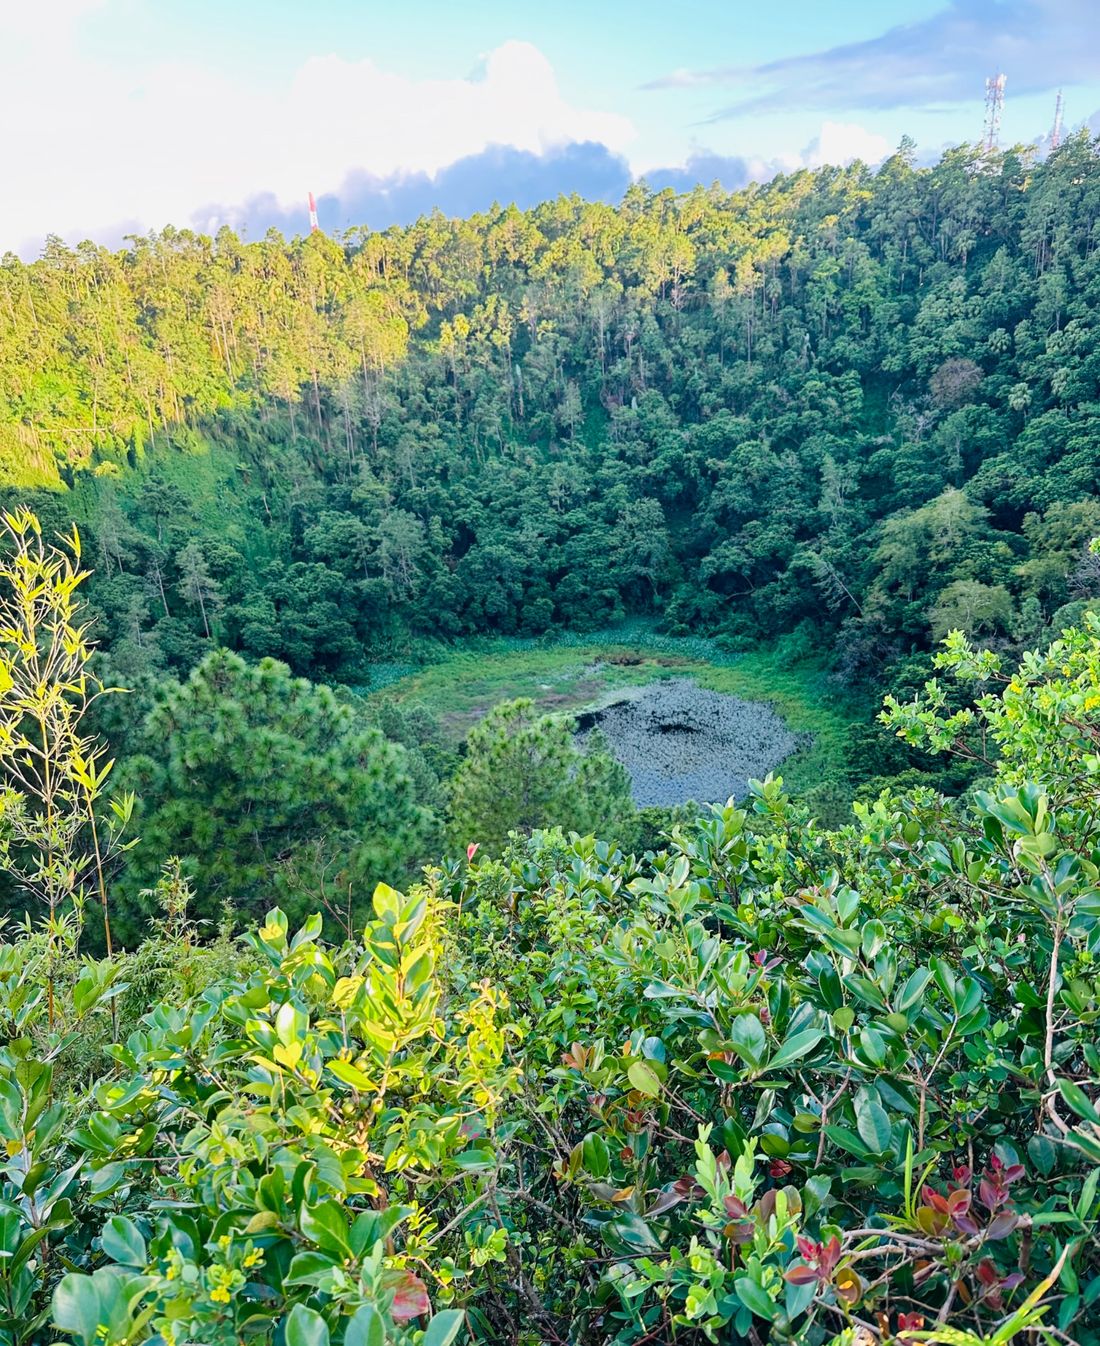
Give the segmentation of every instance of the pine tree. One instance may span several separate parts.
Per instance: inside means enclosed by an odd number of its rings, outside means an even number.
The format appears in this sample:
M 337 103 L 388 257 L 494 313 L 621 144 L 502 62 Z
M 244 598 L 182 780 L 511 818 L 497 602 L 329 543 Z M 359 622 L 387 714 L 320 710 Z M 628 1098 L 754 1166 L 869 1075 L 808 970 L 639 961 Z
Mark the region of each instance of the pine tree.
M 523 834 L 556 825 L 585 834 L 593 831 L 608 834 L 633 812 L 627 772 L 598 745 L 584 753 L 575 743 L 573 722 L 564 716 L 539 715 L 531 699 L 521 699 L 497 705 L 468 735 L 466 756 L 454 777 L 451 788 L 449 840 L 457 848 L 477 843 L 492 852 L 501 849 L 511 831 Z
M 295 914 L 326 907 L 345 916 L 367 902 L 374 882 L 399 875 L 426 844 L 432 821 L 415 797 L 404 750 L 367 726 L 328 689 L 291 676 L 285 665 L 268 658 L 254 664 L 223 650 L 207 655 L 184 684 L 170 684 L 147 718 L 143 733 L 145 753 L 130 762 L 127 773 L 141 794 L 141 841 L 130 878 L 130 923 L 135 930 L 143 919 L 136 893 L 151 886 L 164 855 L 179 855 L 196 887 L 195 912 L 204 919 L 216 919 L 225 903 L 251 917 L 276 903 Z

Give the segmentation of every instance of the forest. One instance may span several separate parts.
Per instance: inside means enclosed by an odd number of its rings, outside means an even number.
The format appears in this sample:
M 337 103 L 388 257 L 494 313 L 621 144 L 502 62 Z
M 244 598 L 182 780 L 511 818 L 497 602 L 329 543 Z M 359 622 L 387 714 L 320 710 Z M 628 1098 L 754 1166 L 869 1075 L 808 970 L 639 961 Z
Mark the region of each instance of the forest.
M 805 170 L 736 192 L 630 189 L 618 207 L 573 198 L 384 230 L 251 241 L 167 229 L 115 251 L 51 238 L 37 262 L 0 261 L 0 1141 L 0 1346 L 448 1346 L 452 1344 L 916 1346 L 1100 1345 L 1100 816 L 1100 142 L 1079 133 L 1048 155 L 962 146 L 921 168 L 908 141 L 880 167 Z M 593 669 L 618 693 L 651 667 L 768 705 L 798 753 L 732 798 L 646 805 L 602 730 L 576 732 Z

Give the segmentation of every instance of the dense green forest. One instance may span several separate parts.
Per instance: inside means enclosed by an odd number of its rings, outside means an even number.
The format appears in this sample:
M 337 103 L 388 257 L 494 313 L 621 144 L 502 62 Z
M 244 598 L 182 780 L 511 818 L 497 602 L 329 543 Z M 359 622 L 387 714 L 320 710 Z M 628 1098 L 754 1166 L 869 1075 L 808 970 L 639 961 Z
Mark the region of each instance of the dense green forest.
M 370 659 L 420 638 L 602 626 L 626 613 L 659 613 L 668 630 L 718 633 L 735 649 L 795 631 L 805 649 L 828 644 L 842 679 L 882 685 L 884 667 L 957 627 L 1019 645 L 1057 628 L 1063 608 L 1097 592 L 1083 546 L 1100 527 L 1097 451 L 1097 146 L 1081 134 L 1040 164 L 1025 150 L 991 156 L 963 147 L 920 169 L 906 145 L 878 171 L 823 168 L 736 192 L 651 193 L 639 183 L 617 208 L 566 197 L 525 213 L 509 207 L 461 221 L 433 215 L 408 228 L 253 242 L 168 231 L 117 252 L 50 241 L 40 262 L 0 266 L 0 462 L 12 501 L 32 496 L 44 518 L 85 523 L 104 635 L 124 675 L 189 669 L 211 643 L 282 660 L 313 680 L 363 682 Z
M 886 1345 L 1100 1346 L 1100 979 L 1100 617 L 1100 143 L 1080 134 L 1048 156 L 959 148 L 921 169 L 907 143 L 881 167 L 805 171 L 736 193 L 630 191 L 618 207 L 570 199 L 393 229 L 253 242 L 167 230 L 115 251 L 51 239 L 38 262 L 0 262 L 0 904 L 0 1346 L 446 1346 Z M 796 790 L 770 775 L 730 801 L 641 808 L 605 739 L 575 735 L 580 694 L 539 681 L 572 647 L 689 671 L 773 704 L 802 734 Z M 485 696 L 441 688 L 481 664 Z

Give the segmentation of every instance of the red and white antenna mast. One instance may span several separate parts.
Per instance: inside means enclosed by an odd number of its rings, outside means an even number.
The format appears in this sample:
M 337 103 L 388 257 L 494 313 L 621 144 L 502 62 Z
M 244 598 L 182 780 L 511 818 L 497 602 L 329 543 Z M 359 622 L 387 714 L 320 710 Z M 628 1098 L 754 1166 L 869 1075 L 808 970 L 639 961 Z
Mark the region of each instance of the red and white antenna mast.
M 1057 149 L 1062 138 L 1064 105 L 1063 104 L 1063 91 L 1059 89 L 1057 95 L 1054 119 L 1050 135 L 1050 146 L 1051 150 Z
M 985 119 L 983 136 L 985 150 L 989 152 L 998 148 L 1001 119 L 1003 111 L 1007 77 L 1003 72 L 986 79 Z
M 308 194 L 309 218 L 310 228 L 311 232 L 319 232 L 320 230 L 316 205 L 314 194 L 311 190 Z

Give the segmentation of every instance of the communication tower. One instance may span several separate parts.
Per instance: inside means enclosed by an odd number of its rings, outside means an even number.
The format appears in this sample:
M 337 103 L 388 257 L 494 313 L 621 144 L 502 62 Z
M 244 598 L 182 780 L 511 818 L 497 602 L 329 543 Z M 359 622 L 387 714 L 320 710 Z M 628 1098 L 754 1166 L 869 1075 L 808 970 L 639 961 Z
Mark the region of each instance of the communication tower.
M 311 232 L 319 232 L 320 230 L 316 205 L 314 194 L 311 190 L 308 194 L 309 216 L 310 228 Z
M 985 117 L 983 138 L 985 151 L 989 152 L 998 148 L 1000 127 L 1003 110 L 1007 77 L 1003 72 L 986 79 Z
M 1057 149 L 1062 138 L 1064 105 L 1063 104 L 1063 92 L 1060 88 L 1057 95 L 1053 124 L 1050 135 L 1050 146 L 1051 150 Z

